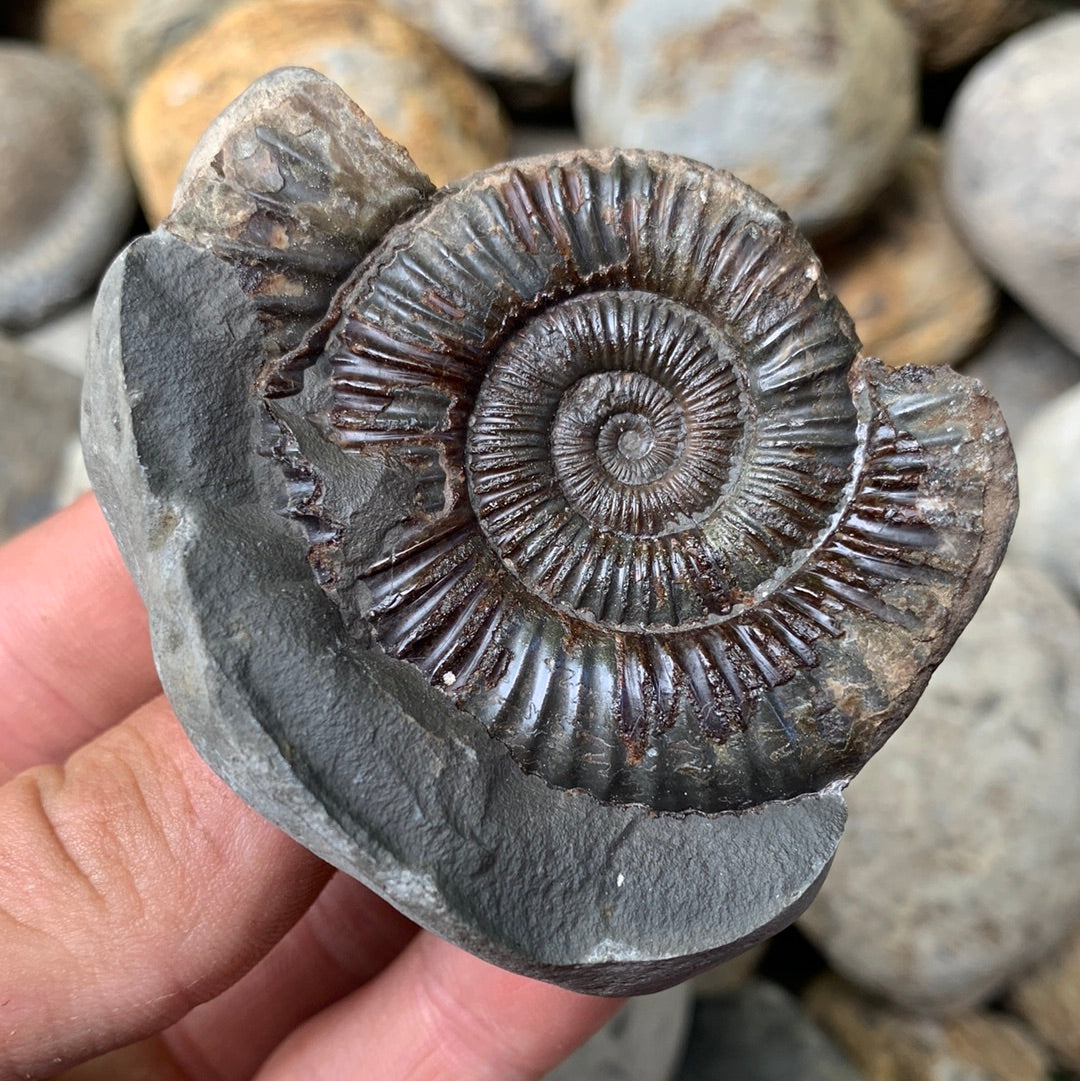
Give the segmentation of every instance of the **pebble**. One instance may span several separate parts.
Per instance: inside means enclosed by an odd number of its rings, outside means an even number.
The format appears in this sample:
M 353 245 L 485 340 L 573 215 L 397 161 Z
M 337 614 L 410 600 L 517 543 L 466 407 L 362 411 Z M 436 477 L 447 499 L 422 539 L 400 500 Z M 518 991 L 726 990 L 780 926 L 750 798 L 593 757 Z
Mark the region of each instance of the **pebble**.
M 699 1000 L 694 1012 L 686 1057 L 676 1081 L 824 1081 L 863 1081 L 863 1075 L 816 1025 L 796 998 L 775 983 L 755 979 L 743 987 L 719 996 Z
M 926 132 L 910 140 L 896 176 L 857 231 L 838 242 L 819 249 L 832 289 L 852 316 L 866 352 L 893 366 L 953 364 L 967 356 L 985 335 L 994 317 L 998 288 L 973 259 L 948 219 L 941 190 L 941 155 L 937 137 Z
M 545 154 L 553 154 L 580 149 L 584 145 L 576 130 L 571 127 L 517 124 L 512 129 L 509 147 L 507 154 L 508 158 L 519 158 Z
M 28 44 L 1 42 L 0 51 L 0 171 L 0 327 L 25 330 L 90 289 L 129 229 L 135 212 L 132 190 L 123 155 L 118 120 L 100 88 L 81 67 Z
M 1039 16 L 1046 6 L 1044 0 L 892 0 L 917 35 L 923 64 L 928 70 L 940 71 L 955 67 L 974 58 L 1013 32 Z
M 471 69 L 498 83 L 510 99 L 526 105 L 540 105 L 559 97 L 570 78 L 581 42 L 587 38 L 601 0 L 381 0 L 382 5 L 431 35 Z
M 39 36 L 47 48 L 72 56 L 88 67 L 116 100 L 124 101 L 140 80 L 168 50 L 187 38 L 225 7 L 229 0 L 43 0 L 39 19 Z
M 767 5 L 747 0 L 666 0 L 612 0 L 581 54 L 574 98 L 578 123 L 588 144 L 636 146 L 680 153 L 733 172 L 783 206 L 806 231 L 819 232 L 846 222 L 863 209 L 889 181 L 913 127 L 916 105 L 916 60 L 914 38 L 888 0 L 775 0 Z
M 732 991 L 746 983 L 753 977 L 760 965 L 769 947 L 769 942 L 762 942 L 748 950 L 694 977 L 692 982 L 695 995 L 699 997 L 709 997 L 726 993 Z
M 81 377 L 85 370 L 94 304 L 92 300 L 87 300 L 54 316 L 38 326 L 19 335 L 17 339 L 22 348 L 37 355 L 57 367 Z
M 978 258 L 1032 314 L 1045 323 L 1071 350 L 1080 351 L 1080 182 L 1080 11 L 1046 20 L 1018 33 L 979 62 L 962 84 L 947 116 L 945 143 L 945 190 L 950 210 Z
M 171 52 L 143 83 L 132 100 L 127 129 L 129 149 L 147 219 L 155 223 L 167 214 L 176 182 L 199 136 L 221 109 L 262 73 L 279 66 L 296 65 L 315 69 L 338 83 L 364 110 L 386 135 L 404 145 L 436 184 L 443 184 L 504 158 L 509 134 L 496 97 L 430 38 L 366 0 L 259 0 L 231 8 Z
M 1057 397 L 1032 420 L 1017 448 L 1017 456 L 1023 509 L 1012 538 L 1009 551 L 1015 556 L 1035 563 L 1056 579 L 1075 598 L 1080 598 L 1080 473 L 1076 465 L 1080 460 L 1080 385 Z
M 902 1007 L 931 1014 L 966 1008 L 990 997 L 1053 948 L 1080 917 L 1080 787 L 1076 782 L 1080 744 L 1080 611 L 1054 581 L 1037 569 L 1006 559 L 984 602 L 934 676 L 911 716 L 853 781 L 848 790 L 849 819 L 833 868 L 800 925 L 839 972 Z
M 632 998 L 613 1018 L 565 1062 L 544 1077 L 544 1081 L 669 1081 L 683 1056 L 692 1012 L 692 1000 L 689 984 L 683 984 L 659 993 Z
M 1048 1081 L 1051 1057 L 1029 1030 L 1014 1018 L 985 1011 L 969 1011 L 943 1021 L 913 1017 L 873 1000 L 831 973 L 816 980 L 803 996 L 809 1013 L 863 1071 L 869 1081 Z
M 0 429 L 4 434 L 4 452 L 0 462 L 0 542 L 41 520 L 61 505 L 56 488 L 64 473 L 66 444 L 78 433 L 80 381 L 69 373 L 56 369 L 26 352 L 10 340 L 0 337 Z
M 1015 444 L 1035 415 L 1056 397 L 1080 382 L 1080 356 L 1068 350 L 1022 310 L 1011 306 L 985 343 L 963 366 L 964 373 L 979 378 L 999 403 Z
M 1027 1021 L 1057 1056 L 1060 1066 L 1080 1072 L 1080 927 L 1077 927 L 1063 946 L 1039 966 L 1022 978 L 1012 989 L 1007 1000 L 1009 1007 Z

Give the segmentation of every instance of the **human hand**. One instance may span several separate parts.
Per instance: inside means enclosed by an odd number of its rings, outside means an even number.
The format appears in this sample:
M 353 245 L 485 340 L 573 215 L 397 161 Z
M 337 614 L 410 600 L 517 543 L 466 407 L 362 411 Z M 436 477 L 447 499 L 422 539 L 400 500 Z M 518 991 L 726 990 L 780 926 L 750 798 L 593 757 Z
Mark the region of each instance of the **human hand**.
M 578 995 L 499 970 L 420 930 L 360 884 L 328 867 L 244 805 L 198 757 L 163 697 L 153 668 L 146 615 L 95 502 L 87 497 L 0 549 L 0 1079 L 47 1076 L 118 1047 L 115 1055 L 72 1072 L 75 1078 L 233 1081 L 238 1078 L 391 1081 L 525 1081 L 550 1070 L 615 1011 L 618 1002 Z

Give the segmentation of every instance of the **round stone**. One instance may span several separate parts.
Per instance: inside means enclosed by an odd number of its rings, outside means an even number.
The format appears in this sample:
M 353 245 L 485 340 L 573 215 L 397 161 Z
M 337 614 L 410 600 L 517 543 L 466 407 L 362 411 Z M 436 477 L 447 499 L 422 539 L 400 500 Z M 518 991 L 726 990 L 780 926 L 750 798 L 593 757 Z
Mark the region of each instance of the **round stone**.
M 1080 907 L 1080 794 L 1075 769 L 1080 757 L 1080 613 L 1061 588 L 1038 569 L 1013 563 L 1011 551 L 982 605 L 932 679 L 908 720 L 848 788 L 849 823 L 833 869 L 801 924 L 835 968 L 869 990 L 905 1008 L 926 1012 L 950 1012 L 989 998 L 1054 946 L 1069 930 Z
M 924 66 L 931 70 L 944 70 L 965 63 L 1038 16 L 1047 6 L 1040 0 L 892 0 L 911 26 L 917 37 Z
M 812 982 L 803 999 L 815 1020 L 838 1042 L 869 1081 L 1025 1081 L 1046 1081 L 1051 1075 L 1050 1055 L 1023 1023 L 999 1010 L 964 1011 L 941 1021 L 917 1016 L 890 1006 L 829 973 Z
M 1074 351 L 1080 351 L 1080 259 L 1080 186 L 1077 182 L 1080 150 L 1080 12 L 1051 18 L 1015 35 L 976 65 L 961 87 L 947 119 L 945 139 L 945 190 L 950 210 L 977 257 L 1035 317 L 1041 320 Z
M 552 99 L 569 80 L 581 43 L 587 39 L 601 0 L 382 0 L 383 7 L 395 12 L 429 34 L 472 69 L 500 84 L 510 96 L 532 105 Z
M 1000 405 L 1014 442 L 1024 433 L 1029 423 L 1058 396 L 1080 383 L 1080 356 L 1068 350 L 1025 312 L 1011 305 L 984 344 L 964 365 L 965 374 L 979 378 Z M 1025 483 L 1025 503 L 1029 494 Z
M 118 121 L 101 90 L 81 67 L 26 44 L 0 43 L 0 96 L 6 105 L 0 115 L 0 326 L 25 329 L 39 322 L 51 311 L 87 292 L 121 242 L 135 214 L 131 186 L 123 158 Z
M 814 4 L 789 0 L 763 5 L 747 0 L 721 0 L 703 6 L 695 0 L 620 0 L 609 4 L 582 51 L 575 87 L 575 111 L 586 142 L 591 145 L 644 146 L 682 154 L 731 171 L 781 205 L 807 231 L 822 231 L 857 215 L 889 181 L 914 121 L 916 100 L 915 40 L 887 0 L 828 0 Z
M 997 287 L 972 257 L 948 218 L 941 191 L 941 155 L 936 137 L 926 132 L 910 141 L 896 176 L 858 229 L 840 241 L 819 248 L 831 286 L 853 318 L 865 351 L 896 367 L 908 364 L 954 364 L 969 354 L 989 328 L 997 305 Z
M 407 147 L 419 166 L 438 184 L 463 176 L 504 157 L 508 132 L 496 98 L 429 37 L 367 0 L 256 0 L 230 8 L 167 56 L 133 95 L 126 134 L 145 213 L 153 223 L 167 215 L 178 178 L 198 138 L 213 118 L 255 78 L 271 68 L 290 66 L 308 67 L 331 77 L 361 106 L 384 133 Z
M 48 48 L 74 57 L 87 66 L 115 99 L 123 101 L 142 78 L 166 52 L 194 33 L 227 5 L 231 0 L 43 0 L 40 15 L 40 37 Z
M 1080 387 L 1074 387 L 1054 400 L 1034 417 L 1017 447 L 1018 470 L 1023 494 L 1024 512 L 1018 519 L 1011 544 L 1016 555 L 1039 565 L 1074 596 L 1080 598 L 1080 505 L 1080 471 L 1076 468 L 1080 457 Z
M 0 542 L 44 518 L 61 504 L 58 490 L 64 475 L 66 443 L 78 435 L 80 382 L 73 374 L 56 369 L 0 335 L 0 430 L 4 433 L 5 447 L 0 477 Z

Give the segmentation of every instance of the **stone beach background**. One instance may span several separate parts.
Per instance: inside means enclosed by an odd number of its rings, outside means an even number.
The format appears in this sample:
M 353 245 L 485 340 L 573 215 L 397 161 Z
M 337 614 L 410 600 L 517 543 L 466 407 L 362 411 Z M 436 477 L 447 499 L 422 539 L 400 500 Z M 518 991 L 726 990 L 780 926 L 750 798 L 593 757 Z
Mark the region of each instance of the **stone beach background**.
M 94 288 L 115 252 L 168 213 L 172 190 L 195 140 L 217 112 L 260 73 L 288 63 L 313 67 L 335 79 L 440 185 L 508 157 L 599 144 L 671 150 L 730 169 L 780 203 L 810 236 L 869 353 L 895 365 L 948 363 L 982 379 L 999 400 L 1016 444 L 1022 505 L 1012 545 L 987 599 L 904 726 L 848 788 L 849 827 L 823 891 L 795 928 L 686 986 L 635 1001 L 552 1078 L 568 1081 L 1057 1081 L 1080 1077 L 1080 223 L 1080 5 L 1057 0 L 384 0 L 41 0 L 6 4 L 0 25 L 0 541 L 22 530 L 87 489 L 78 442 L 78 401 Z

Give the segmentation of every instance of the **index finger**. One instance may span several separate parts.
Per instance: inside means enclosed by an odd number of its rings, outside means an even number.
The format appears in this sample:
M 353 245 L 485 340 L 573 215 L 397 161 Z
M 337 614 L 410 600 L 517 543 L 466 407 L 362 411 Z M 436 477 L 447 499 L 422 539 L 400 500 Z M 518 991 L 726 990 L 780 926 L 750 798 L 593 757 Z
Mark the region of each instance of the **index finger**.
M 95 500 L 87 495 L 0 548 L 0 782 L 33 765 L 58 761 L 160 692 L 151 654 L 146 612 Z

